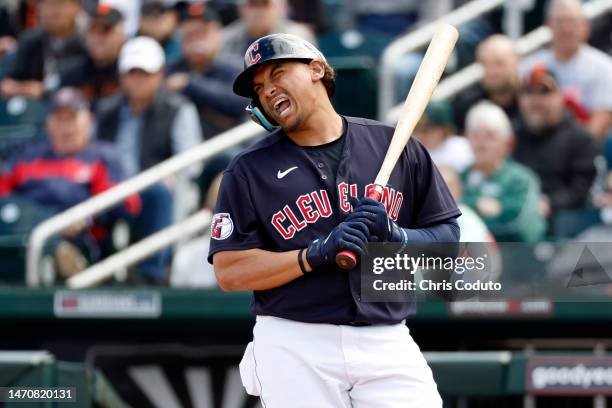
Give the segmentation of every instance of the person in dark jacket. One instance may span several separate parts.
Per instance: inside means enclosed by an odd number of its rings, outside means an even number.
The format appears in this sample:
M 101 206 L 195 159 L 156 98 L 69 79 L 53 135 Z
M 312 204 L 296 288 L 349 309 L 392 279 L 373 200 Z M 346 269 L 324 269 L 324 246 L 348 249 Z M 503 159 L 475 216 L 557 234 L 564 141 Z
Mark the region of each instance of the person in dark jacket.
M 466 116 L 471 107 L 483 100 L 487 99 L 494 103 L 502 108 L 514 125 L 519 115 L 517 95 L 520 82 L 518 72 L 519 58 L 511 39 L 503 35 L 497 34 L 488 38 L 480 44 L 476 51 L 476 58 L 483 68 L 483 77 L 480 82 L 470 87 L 458 95 L 453 102 L 454 118 L 460 133 L 464 130 Z
M 181 50 L 179 36 L 177 32 L 178 20 L 179 19 L 177 7 L 171 1 L 161 0 L 142 0 L 141 5 L 138 35 L 147 36 L 153 38 L 160 43 L 164 51 L 166 60 L 169 64 L 178 60 L 181 56 Z
M 154 39 L 147 37 L 137 37 L 126 42 L 121 50 L 118 65 L 122 91 L 99 101 L 97 108 L 97 138 L 113 143 L 117 148 L 127 168 L 128 175 L 132 176 L 200 143 L 202 139 L 200 124 L 195 106 L 181 95 L 169 91 L 163 85 L 165 56 L 163 49 Z M 135 223 L 134 234 L 137 241 L 170 225 L 173 220 L 173 183 L 169 181 L 155 185 L 141 193 L 144 217 L 138 218 L 147 222 Z M 169 249 L 165 249 L 140 264 L 138 278 L 143 278 L 144 283 L 163 284 L 166 278 L 163 274 L 171 253 Z M 190 169 L 189 176 L 196 176 L 197 169 Z
M 544 215 L 548 216 L 561 209 L 571 209 L 585 207 L 596 173 L 594 161 L 599 152 L 599 147 L 593 135 L 585 128 L 579 124 L 571 113 L 565 109 L 563 96 L 552 72 L 543 66 L 536 66 L 522 84 L 519 96 L 521 118 L 515 130 L 517 141 L 514 153 L 514 158 L 537 173 L 541 180 L 542 190 L 541 209 Z
M 236 126 L 245 119 L 245 106 L 248 105 L 248 100 L 232 93 L 232 85 L 234 78 L 242 71 L 242 66 L 230 60 L 217 57 L 222 47 L 222 28 L 218 14 L 207 4 L 203 2 L 198 2 L 185 7 L 182 13 L 180 28 L 183 56 L 178 62 L 170 65 L 166 85 L 170 90 L 181 93 L 189 98 L 199 109 L 205 136 L 209 138 L 220 132 Z
M 77 62 L 60 71 L 60 81 L 62 86 L 71 86 L 80 88 L 92 103 L 103 97 L 111 95 L 119 90 L 119 79 L 117 69 L 117 64 L 120 50 L 125 40 L 122 14 L 116 9 L 101 3 L 90 16 L 90 22 L 85 36 L 87 49 L 87 54 L 82 56 Z
M 35 99 L 41 99 L 46 92 L 55 91 L 59 86 L 59 70 L 64 66 L 73 62 L 85 53 L 84 46 L 77 29 L 76 18 L 82 10 L 81 0 L 41 0 L 38 4 L 40 27 L 24 33 L 18 41 L 17 52 L 12 65 L 7 74 L 5 79 L 0 82 L 0 96 L 4 98 L 19 96 Z

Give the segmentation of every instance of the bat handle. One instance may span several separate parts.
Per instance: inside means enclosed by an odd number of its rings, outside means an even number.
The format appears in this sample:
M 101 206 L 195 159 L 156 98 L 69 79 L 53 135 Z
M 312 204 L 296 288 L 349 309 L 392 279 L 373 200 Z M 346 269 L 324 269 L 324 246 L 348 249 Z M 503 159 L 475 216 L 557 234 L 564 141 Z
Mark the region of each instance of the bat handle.
M 352 269 L 356 266 L 358 261 L 357 256 L 353 251 L 347 250 L 343 250 L 336 255 L 335 259 L 338 266 L 343 269 L 348 270 Z M 379 202 L 382 196 L 383 187 L 377 184 L 367 192 L 367 197 L 371 198 Z

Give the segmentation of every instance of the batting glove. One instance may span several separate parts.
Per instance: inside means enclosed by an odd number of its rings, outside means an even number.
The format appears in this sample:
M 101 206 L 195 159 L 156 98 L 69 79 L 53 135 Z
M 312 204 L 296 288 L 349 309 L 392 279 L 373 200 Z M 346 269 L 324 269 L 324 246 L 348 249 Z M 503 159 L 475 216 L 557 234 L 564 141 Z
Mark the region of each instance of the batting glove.
M 353 212 L 347 217 L 346 221 L 355 221 L 366 224 L 368 231 L 368 240 L 371 242 L 393 242 L 404 243 L 408 240 L 405 231 L 390 218 L 387 213 L 384 204 L 368 197 L 363 197 L 357 204 Z
M 356 220 L 354 221 L 345 221 L 337 225 L 326 238 L 313 240 L 309 245 L 307 249 L 306 256 L 307 261 L 313 269 L 323 265 L 335 265 L 335 258 L 336 254 L 344 250 L 350 250 L 362 257 L 366 253 L 366 249 L 368 230 L 367 226 L 362 222 Z

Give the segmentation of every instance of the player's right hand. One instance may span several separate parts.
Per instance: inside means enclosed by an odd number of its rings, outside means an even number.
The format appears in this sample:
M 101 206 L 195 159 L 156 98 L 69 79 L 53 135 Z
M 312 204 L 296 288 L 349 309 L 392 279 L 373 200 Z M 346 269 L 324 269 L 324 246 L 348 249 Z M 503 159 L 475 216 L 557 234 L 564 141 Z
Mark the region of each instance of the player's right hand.
M 366 245 L 368 241 L 368 228 L 363 222 L 357 221 L 344 221 L 336 226 L 327 237 L 312 241 L 309 245 L 306 252 L 306 258 L 310 266 L 314 269 L 323 265 L 335 265 L 335 260 L 336 254 L 344 250 L 349 250 L 360 256 L 366 255 Z

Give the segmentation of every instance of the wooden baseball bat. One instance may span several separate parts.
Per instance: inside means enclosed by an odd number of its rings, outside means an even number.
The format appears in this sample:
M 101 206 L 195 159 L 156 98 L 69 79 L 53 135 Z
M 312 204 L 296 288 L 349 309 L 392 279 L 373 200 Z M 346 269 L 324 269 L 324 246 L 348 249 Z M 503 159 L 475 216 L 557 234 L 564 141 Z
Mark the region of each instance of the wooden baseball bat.
M 374 182 L 375 187 L 371 189 L 368 196 L 378 201 L 381 197 L 383 189 L 387 184 L 391 174 L 401 154 L 408 142 L 416 125 L 420 119 L 444 70 L 458 37 L 458 30 L 450 24 L 441 24 L 437 29 L 430 43 L 416 75 L 401 111 L 398 122 L 384 160 Z M 336 255 L 336 262 L 342 269 L 353 269 L 357 263 L 357 257 L 352 251 L 344 250 Z

